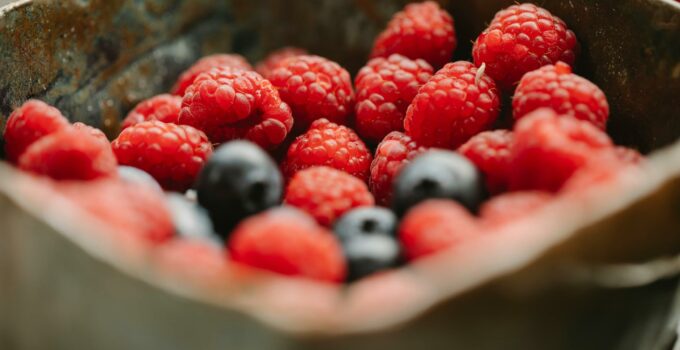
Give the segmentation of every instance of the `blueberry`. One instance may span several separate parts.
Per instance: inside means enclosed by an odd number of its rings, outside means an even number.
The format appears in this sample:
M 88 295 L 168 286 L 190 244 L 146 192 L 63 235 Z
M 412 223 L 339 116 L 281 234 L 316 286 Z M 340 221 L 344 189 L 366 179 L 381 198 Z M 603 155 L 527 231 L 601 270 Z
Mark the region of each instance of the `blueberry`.
M 118 166 L 118 174 L 120 178 L 124 181 L 129 183 L 138 184 L 153 188 L 158 190 L 163 191 L 159 184 L 151 175 L 144 171 L 140 169 L 134 167 L 128 166 Z
M 202 239 L 214 242 L 220 241 L 214 231 L 211 220 L 206 210 L 199 205 L 180 193 L 166 193 L 166 202 L 171 214 L 176 233 L 181 237 L 191 239 Z
M 276 163 L 259 146 L 247 141 L 231 141 L 217 148 L 209 159 L 199 175 L 195 186 L 199 204 L 207 209 L 218 234 L 226 239 L 231 231 L 241 219 L 282 203 L 283 181 Z
M 348 264 L 348 279 L 352 281 L 385 269 L 398 266 L 400 254 L 400 247 L 395 236 L 398 221 L 396 215 L 388 209 L 377 207 L 361 207 L 348 212 L 335 222 L 333 229 L 341 244 Z
M 442 198 L 456 200 L 472 212 L 476 212 L 480 204 L 486 196 L 482 176 L 473 163 L 463 156 L 455 152 L 442 150 L 429 150 L 416 157 L 400 171 L 393 185 L 393 193 L 392 206 L 395 212 L 401 216 L 411 207 L 424 200 L 432 198 Z

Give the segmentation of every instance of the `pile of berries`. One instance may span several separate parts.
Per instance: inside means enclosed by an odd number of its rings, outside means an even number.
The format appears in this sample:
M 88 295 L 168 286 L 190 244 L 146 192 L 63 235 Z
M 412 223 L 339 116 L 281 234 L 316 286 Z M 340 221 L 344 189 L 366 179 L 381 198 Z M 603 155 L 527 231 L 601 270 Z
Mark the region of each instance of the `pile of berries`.
M 171 92 L 140 102 L 122 122 L 122 132 L 110 143 L 101 131 L 79 123 L 71 124 L 57 109 L 37 100 L 29 100 L 10 115 L 4 131 L 6 159 L 22 170 L 57 180 L 57 188 L 88 212 L 118 228 L 120 232 L 166 248 L 164 256 L 176 262 L 219 266 L 221 260 L 288 275 L 335 283 L 353 280 L 439 252 L 449 250 L 494 228 L 531 214 L 560 194 L 644 161 L 635 150 L 615 146 L 605 131 L 610 110 L 605 95 L 596 85 L 571 71 L 580 49 L 575 35 L 562 20 L 534 4 L 513 5 L 497 13 L 474 43 L 471 61 L 450 62 L 457 43 L 453 17 L 433 1 L 408 5 L 395 15 L 375 41 L 369 60 L 352 81 L 350 73 L 337 63 L 298 48 L 284 48 L 271 54 L 253 68 L 244 57 L 232 53 L 204 57 L 180 76 Z M 495 129 L 503 107 L 512 113 L 512 129 Z M 512 95 L 512 105 L 500 106 L 504 96 Z

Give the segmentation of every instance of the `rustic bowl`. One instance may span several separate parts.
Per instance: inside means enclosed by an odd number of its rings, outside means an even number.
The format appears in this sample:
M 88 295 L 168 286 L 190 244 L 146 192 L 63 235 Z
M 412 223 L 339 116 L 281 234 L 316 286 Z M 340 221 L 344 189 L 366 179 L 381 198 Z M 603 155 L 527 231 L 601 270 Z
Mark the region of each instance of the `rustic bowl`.
M 193 279 L 161 268 L 136 242 L 108 241 L 105 227 L 56 194 L 47 182 L 23 174 L 0 162 L 0 349 L 186 349 L 347 349 L 411 349 L 669 349 L 675 339 L 680 308 L 677 290 L 680 246 L 680 144 L 674 144 L 680 136 L 680 4 L 670 0 L 545 0 L 540 3 L 568 23 L 583 45 L 577 69 L 605 90 L 612 108 L 610 132 L 618 143 L 638 148 L 650 156 L 642 169 L 625 173 L 605 185 L 561 197 L 535 215 L 432 258 L 340 288 L 307 281 L 260 274 L 231 272 L 222 280 Z M 254 61 L 270 50 L 283 45 L 297 45 L 344 63 L 354 73 L 365 61 L 372 39 L 404 1 L 339 1 L 81 0 L 39 1 L 21 0 L 0 8 L 0 121 L 27 98 L 39 98 L 58 106 L 70 119 L 96 125 L 114 137 L 121 117 L 140 99 L 168 90 L 177 74 L 202 55 L 214 52 L 240 52 Z M 499 9 L 513 2 L 500 0 L 454 1 L 441 2 L 454 14 L 460 44 L 455 58 L 469 59 L 470 42 Z

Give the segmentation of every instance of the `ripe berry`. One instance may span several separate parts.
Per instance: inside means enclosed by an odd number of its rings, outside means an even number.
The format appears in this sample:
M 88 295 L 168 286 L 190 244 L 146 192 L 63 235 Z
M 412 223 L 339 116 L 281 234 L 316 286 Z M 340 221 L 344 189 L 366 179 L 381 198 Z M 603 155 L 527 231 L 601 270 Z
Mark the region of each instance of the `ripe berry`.
M 344 280 L 346 273 L 346 268 L 341 248 L 338 242 L 331 232 L 317 225 L 313 219 L 300 211 L 287 207 L 282 207 L 269 210 L 245 220 L 234 230 L 228 243 L 228 247 L 231 259 L 236 262 L 285 275 L 302 277 L 330 282 L 340 282 Z
M 232 141 L 217 148 L 199 175 L 195 186 L 197 191 L 198 202 L 208 210 L 216 230 L 224 239 L 241 219 L 280 204 L 283 190 L 283 181 L 277 166 L 273 161 L 262 149 L 247 141 Z
M 291 108 L 295 119 L 295 127 L 298 132 L 304 132 L 315 119 L 325 118 L 335 123 L 346 124 L 348 117 L 353 110 L 354 96 L 350 74 L 338 64 L 325 58 L 311 55 L 301 55 L 286 59 L 270 74 L 269 79 L 279 92 L 282 100 L 286 102 Z
M 312 215 L 321 225 L 328 226 L 350 209 L 361 206 L 374 206 L 374 200 L 365 183 L 359 179 L 345 172 L 324 166 L 315 166 L 297 172 L 290 181 L 287 187 L 284 202 L 289 205 L 294 206 Z
M 109 143 L 108 139 L 104 133 L 99 129 L 85 124 L 81 122 L 77 122 L 71 125 L 75 129 L 81 130 L 86 132 L 90 134 L 102 142 L 108 145 Z
M 496 130 L 483 132 L 474 136 L 459 148 L 458 152 L 468 158 L 480 171 L 484 175 L 488 191 L 493 194 L 504 192 L 508 189 L 510 173 L 510 150 L 514 137 L 513 132 L 506 130 Z
M 604 151 L 610 151 L 614 148 L 608 136 L 601 130 L 587 122 L 572 118 L 560 116 L 550 109 L 538 109 L 518 121 L 515 127 L 515 141 L 511 148 L 511 170 L 510 184 L 511 190 L 532 190 L 557 191 L 572 175 L 575 171 L 584 166 Z
M 43 137 L 29 146 L 19 159 L 19 167 L 23 170 L 50 177 L 57 180 L 91 180 L 99 178 L 117 176 L 117 161 L 108 142 L 103 142 L 99 137 L 95 136 L 89 131 L 72 127 L 68 127 L 59 131 Z
M 168 208 L 171 213 L 174 227 L 178 236 L 190 239 L 199 239 L 217 243 L 219 241 L 213 229 L 213 226 L 207 211 L 196 203 L 190 200 L 181 194 L 175 193 L 168 193 L 166 196 L 166 203 Z
M 481 232 L 480 226 L 476 218 L 458 203 L 451 201 L 450 200 L 428 200 L 416 206 L 408 212 L 401 222 L 398 234 L 404 256 L 409 261 L 451 248 L 464 241 L 473 238 Z
M 306 133 L 297 137 L 288 150 L 281 167 L 286 180 L 298 171 L 312 166 L 323 165 L 347 172 L 367 182 L 372 157 L 366 146 L 356 134 L 349 128 L 332 123 L 325 119 L 321 119 L 314 122 Z
M 201 73 L 207 72 L 215 68 L 225 68 L 251 71 L 252 67 L 243 56 L 236 54 L 216 54 L 202 57 L 188 69 L 181 74 L 172 90 L 172 94 L 180 96 L 184 95 L 186 90 Z
M 118 167 L 118 177 L 123 181 L 128 183 L 141 185 L 152 188 L 161 192 L 163 191 L 160 185 L 151 175 L 144 171 L 138 168 L 127 166 L 122 165 Z
M 375 198 L 378 205 L 389 206 L 392 198 L 393 180 L 402 167 L 426 149 L 419 146 L 408 136 L 400 132 L 395 131 L 388 134 L 376 149 L 375 156 L 371 164 L 370 173 L 369 187 Z
M 408 107 L 422 85 L 427 82 L 433 73 L 432 67 L 425 61 L 421 59 L 412 60 L 394 53 L 387 58 L 375 58 L 369 61 L 359 72 L 355 80 L 356 91 L 355 120 L 356 131 L 363 139 L 374 144 L 380 142 L 390 131 L 403 131 L 403 121 Z
M 644 156 L 640 154 L 637 150 L 621 146 L 614 147 L 614 153 L 615 157 L 625 163 L 636 165 L 642 163 L 644 160 Z
M 272 149 L 282 143 L 292 128 L 293 120 L 290 109 L 286 103 L 282 102 L 277 91 L 270 83 L 255 72 L 249 71 L 222 69 L 215 69 L 198 76 L 187 89 L 182 102 L 182 108 L 179 118 L 180 124 L 190 125 L 206 133 L 211 141 L 218 144 L 235 139 L 247 139 L 267 149 Z
M 3 136 L 5 152 L 8 162 L 16 163 L 23 152 L 33 143 L 44 136 L 64 129 L 69 126 L 69 122 L 61 113 L 58 109 L 38 100 L 29 100 L 12 112 L 7 121 Z
M 183 238 L 176 238 L 153 250 L 153 257 L 158 269 L 158 273 L 176 278 L 183 286 L 197 284 L 211 290 L 220 290 L 229 280 L 231 270 L 226 251 L 222 246 L 209 241 Z
M 179 96 L 167 94 L 161 94 L 141 102 L 132 109 L 122 123 L 121 128 L 124 129 L 142 122 L 156 120 L 167 123 L 173 123 L 177 125 L 181 108 L 182 98 Z
M 303 55 L 307 55 L 307 51 L 303 49 L 295 47 L 284 47 L 274 51 L 270 53 L 261 61 L 256 65 L 255 70 L 264 77 L 268 79 L 271 75 L 274 70 L 283 62 L 290 57 L 294 57 Z
M 515 91 L 513 98 L 513 117 L 517 120 L 534 110 L 545 107 L 551 108 L 561 115 L 567 115 L 590 122 L 601 129 L 605 130 L 609 112 L 609 107 L 605 95 L 597 86 L 586 79 L 572 73 L 570 66 L 562 62 L 558 62 L 554 65 L 548 65 L 524 75 Z
M 424 200 L 434 198 L 442 198 L 455 200 L 470 210 L 474 212 L 485 197 L 481 175 L 475 166 L 466 158 L 454 152 L 441 150 L 428 150 L 415 158 L 399 172 L 394 183 L 394 192 L 392 202 L 392 207 L 398 215 L 402 215 L 411 207 Z
M 481 70 L 479 70 L 470 62 L 461 61 L 448 64 L 434 75 L 419 91 L 408 108 L 404 126 L 407 134 L 422 146 L 455 149 L 474 135 L 489 128 L 494 123 L 498 116 L 500 108 L 500 99 L 494 81 Z
M 365 207 L 350 210 L 334 223 L 333 230 L 341 243 L 348 267 L 348 281 L 356 280 L 382 270 L 398 266 L 400 255 L 400 247 L 396 237 L 396 233 L 398 221 L 394 213 L 387 209 L 378 207 Z
M 540 208 L 554 198 L 551 193 L 539 191 L 520 191 L 507 193 L 493 198 L 483 204 L 480 208 L 480 216 L 486 224 L 493 226 L 501 226 L 511 221 L 532 215 L 534 211 Z
M 112 147 L 120 164 L 137 167 L 147 172 L 155 178 L 164 189 L 183 192 L 190 188 L 199 172 L 212 152 L 212 145 L 203 132 L 189 126 L 179 125 L 157 121 L 146 121 L 127 128 L 112 143 Z
M 525 73 L 535 70 L 544 65 L 551 64 L 562 61 L 570 65 L 574 64 L 578 44 L 574 33 L 568 29 L 563 21 L 546 10 L 530 3 L 526 3 L 518 5 L 513 5 L 497 13 L 489 26 L 479 36 L 473 46 L 473 57 L 475 63 L 478 67 L 485 63 L 487 74 L 496 81 L 501 89 L 509 92 Z
M 386 28 L 376 39 L 370 57 L 387 57 L 395 53 L 414 59 L 421 58 L 438 68 L 450 61 L 457 44 L 453 18 L 434 1 L 428 1 L 421 3 L 407 5 L 404 9 L 393 16 Z

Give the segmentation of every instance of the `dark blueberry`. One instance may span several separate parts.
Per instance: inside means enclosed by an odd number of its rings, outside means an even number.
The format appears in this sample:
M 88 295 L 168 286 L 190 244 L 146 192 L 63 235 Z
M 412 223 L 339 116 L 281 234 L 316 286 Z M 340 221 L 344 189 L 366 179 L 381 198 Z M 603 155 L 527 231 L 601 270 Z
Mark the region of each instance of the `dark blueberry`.
M 465 157 L 455 152 L 442 150 L 431 150 L 421 154 L 414 159 L 400 171 L 393 185 L 393 193 L 392 206 L 395 212 L 401 216 L 411 207 L 424 200 L 432 198 L 442 198 L 455 200 L 473 212 L 477 211 L 478 207 L 486 196 L 482 176 L 476 167 Z
M 231 141 L 217 148 L 209 159 L 197 178 L 196 187 L 198 201 L 209 213 L 216 231 L 225 239 L 240 220 L 281 203 L 283 188 L 283 180 L 276 163 L 259 146 L 247 141 Z
M 140 169 L 134 167 L 128 166 L 118 166 L 118 174 L 121 179 L 127 182 L 137 184 L 143 185 L 149 187 L 162 191 L 161 187 L 158 183 L 151 175 L 144 171 Z
M 171 214 L 176 233 L 181 237 L 192 239 L 202 239 L 214 242 L 219 241 L 219 237 L 215 234 L 212 223 L 207 211 L 199 205 L 182 194 L 170 192 L 166 194 L 166 202 Z
M 361 207 L 348 212 L 335 222 L 333 229 L 341 244 L 348 264 L 348 279 L 352 281 L 382 270 L 397 266 L 400 256 L 400 246 L 395 236 L 398 222 L 396 215 L 390 210 L 379 207 Z

